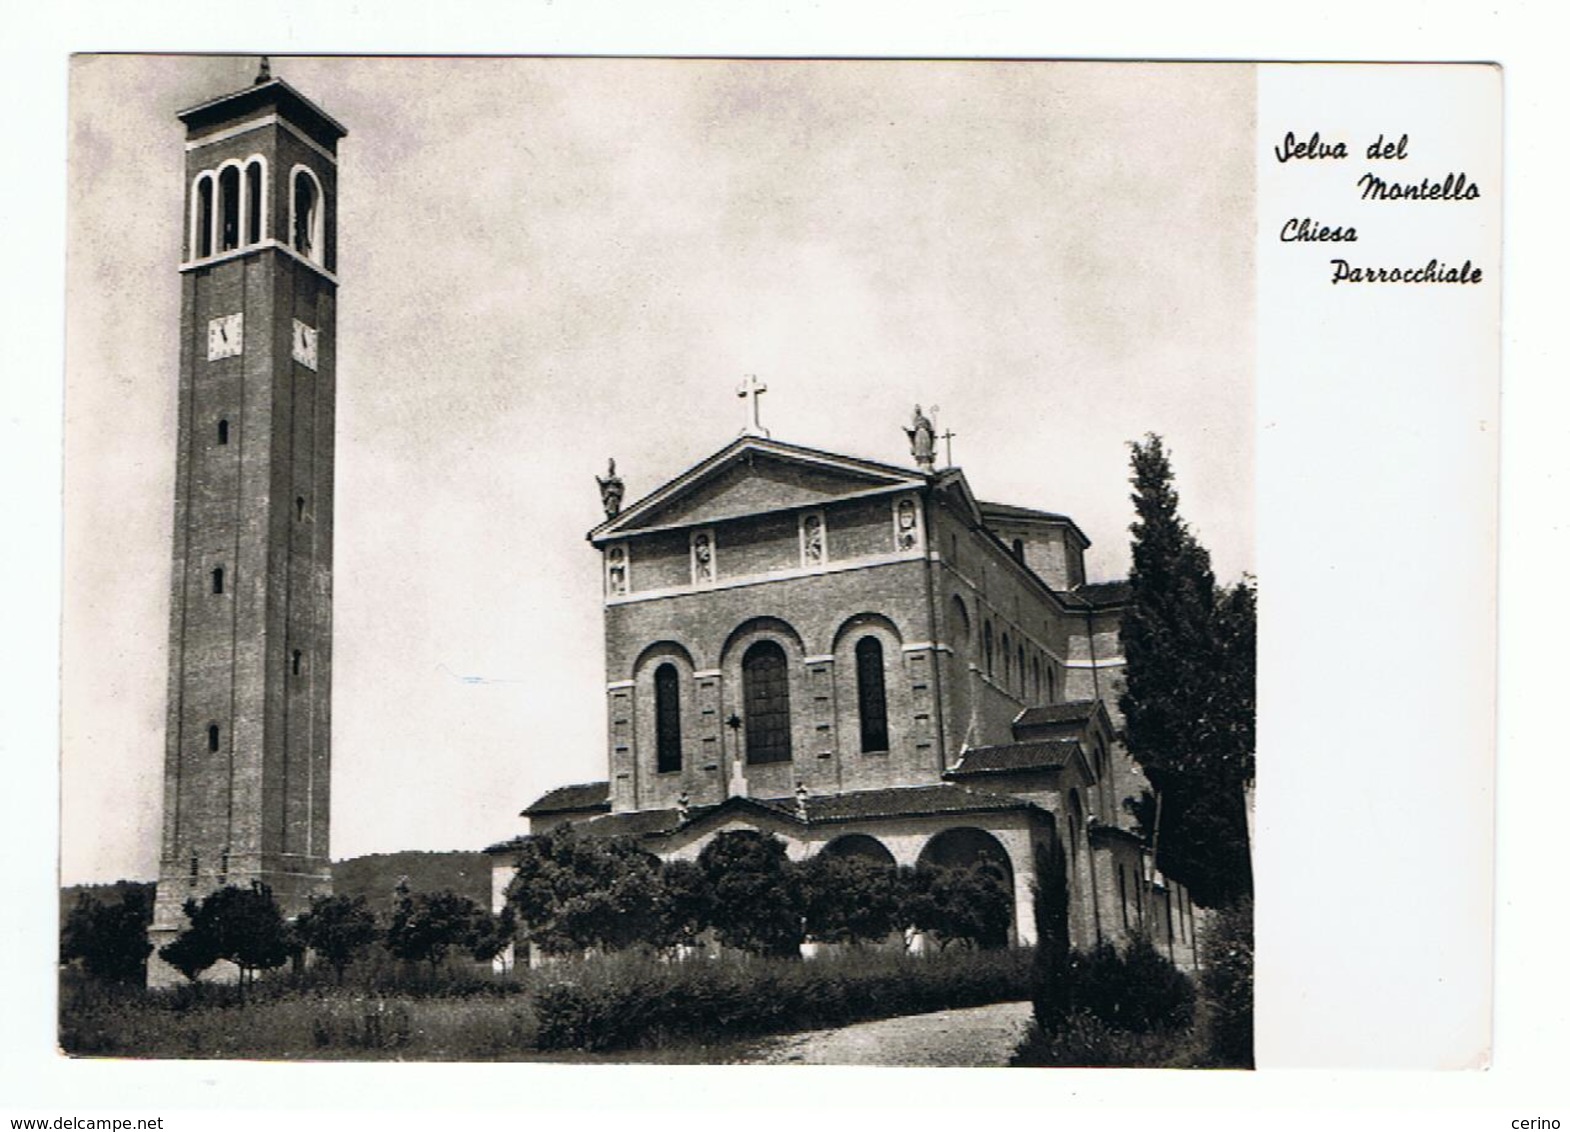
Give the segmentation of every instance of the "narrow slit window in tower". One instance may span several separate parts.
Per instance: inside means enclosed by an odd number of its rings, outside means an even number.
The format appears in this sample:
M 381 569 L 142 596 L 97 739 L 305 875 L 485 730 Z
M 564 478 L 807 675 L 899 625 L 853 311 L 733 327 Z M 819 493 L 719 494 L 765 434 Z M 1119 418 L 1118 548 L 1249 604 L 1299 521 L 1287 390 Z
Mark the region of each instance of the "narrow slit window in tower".
M 302 650 L 296 648 L 292 653 L 292 674 L 296 676 L 300 675 L 302 667 Z
M 211 573 L 212 594 L 223 594 L 225 591 L 225 573 L 224 568 L 220 566 L 213 569 Z
M 259 243 L 262 237 L 262 163 L 258 160 L 253 160 L 245 168 L 246 190 L 246 225 L 245 242 L 249 245 Z
M 220 747 L 220 726 L 216 723 L 210 723 L 207 728 L 207 737 L 208 749 L 210 753 L 217 753 Z
M 220 220 L 220 249 L 226 251 L 239 247 L 240 231 L 240 172 L 236 166 L 229 166 L 219 174 Z
M 217 444 L 226 446 L 229 442 L 229 423 L 227 419 L 220 419 L 217 423 Z

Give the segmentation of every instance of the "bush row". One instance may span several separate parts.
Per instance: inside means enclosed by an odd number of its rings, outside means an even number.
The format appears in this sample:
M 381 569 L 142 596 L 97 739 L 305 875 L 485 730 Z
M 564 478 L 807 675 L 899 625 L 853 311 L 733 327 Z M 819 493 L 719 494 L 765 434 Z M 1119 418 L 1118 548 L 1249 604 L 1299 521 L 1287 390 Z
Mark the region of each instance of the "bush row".
M 1029 952 L 982 952 L 965 949 L 920 957 L 881 951 L 857 951 L 807 962 L 757 957 L 729 957 L 668 964 L 627 954 L 540 972 L 532 998 L 537 1018 L 540 1049 L 606 1051 L 681 1041 L 699 1042 L 844 1025 L 859 1021 L 1025 998 L 1029 987 Z

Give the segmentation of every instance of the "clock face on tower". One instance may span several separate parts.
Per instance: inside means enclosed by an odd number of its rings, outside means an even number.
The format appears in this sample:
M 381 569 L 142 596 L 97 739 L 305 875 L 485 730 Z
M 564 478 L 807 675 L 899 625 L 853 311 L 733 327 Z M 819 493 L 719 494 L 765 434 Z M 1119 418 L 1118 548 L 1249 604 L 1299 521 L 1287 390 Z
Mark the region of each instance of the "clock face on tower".
M 211 319 L 208 328 L 208 360 L 212 361 L 240 355 L 243 348 L 243 314 L 236 313 Z
M 318 331 L 296 319 L 293 323 L 292 352 L 293 359 L 313 371 L 317 370 L 317 353 Z

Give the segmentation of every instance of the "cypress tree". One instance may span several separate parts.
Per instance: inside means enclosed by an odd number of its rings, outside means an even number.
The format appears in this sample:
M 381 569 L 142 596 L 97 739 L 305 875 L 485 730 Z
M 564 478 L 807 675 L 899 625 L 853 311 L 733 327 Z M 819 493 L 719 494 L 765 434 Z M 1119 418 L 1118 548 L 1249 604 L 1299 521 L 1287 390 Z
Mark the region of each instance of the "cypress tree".
M 1136 804 L 1135 811 L 1155 843 L 1158 869 L 1187 887 L 1195 903 L 1210 907 L 1225 906 L 1252 892 L 1244 790 L 1254 777 L 1254 589 L 1247 579 L 1230 589 L 1218 590 L 1208 555 L 1181 518 L 1168 454 L 1159 435 L 1132 444 L 1132 496 L 1137 516 L 1132 531 L 1131 604 L 1121 624 L 1126 686 L 1120 698 L 1127 747 L 1149 781 L 1155 796 Z

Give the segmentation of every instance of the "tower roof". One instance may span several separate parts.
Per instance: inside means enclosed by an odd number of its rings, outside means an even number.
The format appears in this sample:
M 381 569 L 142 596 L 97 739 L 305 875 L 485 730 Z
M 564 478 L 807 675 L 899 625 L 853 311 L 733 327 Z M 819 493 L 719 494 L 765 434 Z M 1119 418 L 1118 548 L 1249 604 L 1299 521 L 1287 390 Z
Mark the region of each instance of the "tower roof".
M 176 116 L 187 125 L 189 137 L 196 138 L 217 130 L 236 121 L 269 110 L 277 113 L 328 149 L 334 148 L 337 140 L 347 135 L 348 130 L 313 102 L 283 80 L 271 78 L 264 81 L 180 111 Z

